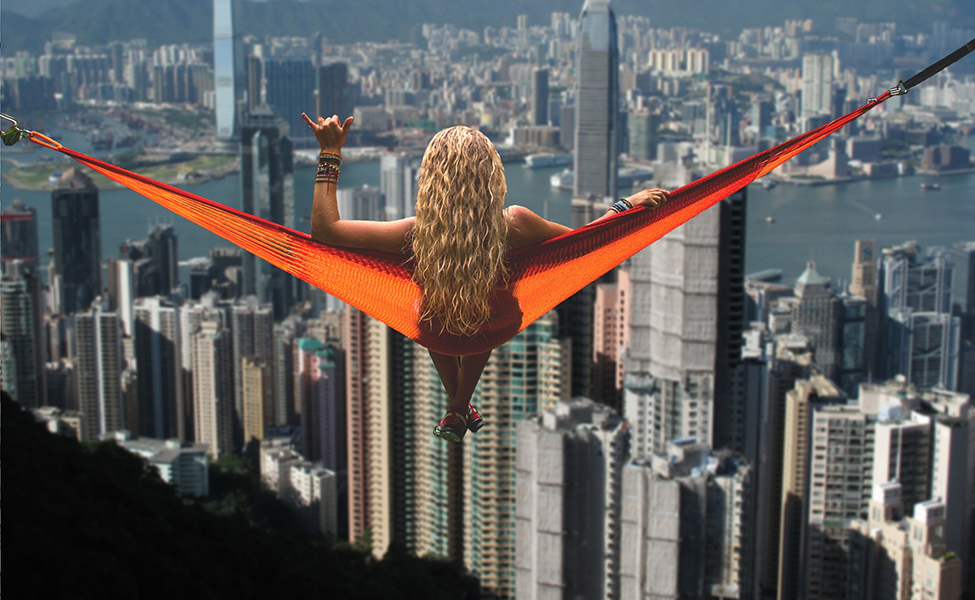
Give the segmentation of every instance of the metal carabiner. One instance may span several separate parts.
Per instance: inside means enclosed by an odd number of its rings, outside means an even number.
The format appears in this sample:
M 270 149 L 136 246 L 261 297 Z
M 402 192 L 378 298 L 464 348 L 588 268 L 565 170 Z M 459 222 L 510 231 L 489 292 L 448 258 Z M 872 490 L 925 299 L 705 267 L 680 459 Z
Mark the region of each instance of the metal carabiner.
M 0 118 L 11 122 L 11 127 L 0 133 L 0 137 L 4 145 L 8 146 L 12 146 L 19 142 L 24 134 L 30 134 L 18 126 L 18 122 L 12 117 L 1 112 L 0 113 Z
M 891 96 L 896 96 L 908 94 L 909 90 L 901 79 L 896 86 L 888 90 Z

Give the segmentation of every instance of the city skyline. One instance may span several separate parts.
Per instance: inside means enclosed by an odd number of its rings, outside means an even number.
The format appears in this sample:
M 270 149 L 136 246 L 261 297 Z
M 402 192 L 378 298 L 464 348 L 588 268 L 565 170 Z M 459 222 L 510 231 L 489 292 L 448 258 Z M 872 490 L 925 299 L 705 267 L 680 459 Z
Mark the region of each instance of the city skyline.
M 948 599 L 975 588 L 975 565 L 968 526 L 975 516 L 975 414 L 969 394 L 975 391 L 974 242 L 964 239 L 941 251 L 900 236 L 879 244 L 867 229 L 845 251 L 850 285 L 820 276 L 813 258 L 794 282 L 779 272 L 744 274 L 753 197 L 798 198 L 803 181 L 823 179 L 823 197 L 901 169 L 944 173 L 974 167 L 957 134 L 975 111 L 975 79 L 948 75 L 933 90 L 951 94 L 952 113 L 923 88 L 789 163 L 773 181 L 743 189 L 656 242 L 594 286 L 592 301 L 564 303 L 495 350 L 472 400 L 488 425 L 458 445 L 445 445 L 430 432 L 449 403 L 425 350 L 379 321 L 239 252 L 216 248 L 176 286 L 177 230 L 154 226 L 144 240 L 123 242 L 102 281 L 98 241 L 107 213 L 92 180 L 74 170 L 62 175 L 50 197 L 83 199 L 85 227 L 58 230 L 46 289 L 29 264 L 38 234 L 13 222 L 48 223 L 40 214 L 4 218 L 4 236 L 15 236 L 18 257 L 3 261 L 3 387 L 57 432 L 81 439 L 113 438 L 143 456 L 189 495 L 209 493 L 199 486 L 201 452 L 220 465 L 247 455 L 249 467 L 313 535 L 336 535 L 382 559 L 392 549 L 442 556 L 475 574 L 485 597 L 508 598 L 569 588 L 580 594 L 713 598 L 881 598 L 889 581 L 918 595 L 937 589 Z M 938 50 L 922 36 L 899 36 L 883 24 L 853 24 L 853 40 L 830 49 L 803 21 L 747 32 L 730 45 L 702 32 L 655 30 L 644 20 L 602 13 L 605 30 L 586 23 L 601 0 L 587 0 L 580 17 L 555 12 L 547 25 L 474 31 L 425 24 L 426 47 L 388 55 L 367 46 L 333 47 L 316 37 L 247 42 L 240 106 L 239 149 L 227 152 L 218 127 L 206 121 L 191 133 L 159 129 L 147 140 L 174 153 L 236 156 L 241 206 L 247 211 L 294 229 L 309 204 L 299 201 L 289 118 L 264 107 L 288 89 L 285 67 L 298 65 L 349 92 L 329 94 L 323 84 L 305 86 L 320 107 L 348 104 L 356 117 L 356 145 L 390 148 L 374 155 L 377 185 L 340 184 L 342 216 L 381 220 L 409 215 L 418 167 L 414 158 L 432 131 L 456 119 L 478 125 L 506 152 L 559 155 L 571 145 L 584 157 L 584 78 L 586 45 L 604 33 L 604 54 L 619 61 L 601 89 L 610 118 L 607 161 L 615 174 L 617 150 L 639 148 L 647 156 L 621 161 L 620 177 L 672 188 L 843 112 L 851 95 L 879 86 L 872 51 L 902 51 L 918 60 Z M 118 43 L 104 59 L 67 60 L 73 40 L 55 40 L 48 55 L 3 60 L 14 102 L 58 92 L 61 103 L 137 96 L 154 103 L 177 97 L 219 117 L 220 86 L 204 77 L 217 52 L 215 26 L 212 50 Z M 747 92 L 717 64 L 746 73 L 758 59 L 782 62 Z M 583 219 L 617 194 L 611 189 L 558 208 L 563 218 Z M 152 117 L 122 108 L 100 119 L 155 127 Z M 457 50 L 481 42 L 511 51 L 487 58 Z M 758 214 L 758 227 L 781 227 L 772 215 Z M 956 192 L 929 188 L 930 204 Z M 803 86 L 831 88 L 811 100 Z M 26 388 L 31 368 L 45 386 Z M 598 386 L 602 407 L 586 397 Z M 140 86 L 139 64 L 153 85 Z M 73 237 L 87 236 L 83 254 Z

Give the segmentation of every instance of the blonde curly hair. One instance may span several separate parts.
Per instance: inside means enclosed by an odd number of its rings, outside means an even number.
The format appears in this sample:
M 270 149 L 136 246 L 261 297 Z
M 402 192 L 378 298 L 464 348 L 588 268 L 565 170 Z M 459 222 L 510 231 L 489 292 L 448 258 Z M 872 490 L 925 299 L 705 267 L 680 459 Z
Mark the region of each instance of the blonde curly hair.
M 421 322 L 439 321 L 442 329 L 452 334 L 470 336 L 491 319 L 490 298 L 496 287 L 506 279 L 505 257 L 508 247 L 508 231 L 503 212 L 506 184 L 501 160 L 490 140 L 480 132 L 464 126 L 456 126 L 437 133 L 427 147 L 421 164 L 416 205 L 416 216 L 411 235 L 415 263 L 412 277 L 422 290 Z

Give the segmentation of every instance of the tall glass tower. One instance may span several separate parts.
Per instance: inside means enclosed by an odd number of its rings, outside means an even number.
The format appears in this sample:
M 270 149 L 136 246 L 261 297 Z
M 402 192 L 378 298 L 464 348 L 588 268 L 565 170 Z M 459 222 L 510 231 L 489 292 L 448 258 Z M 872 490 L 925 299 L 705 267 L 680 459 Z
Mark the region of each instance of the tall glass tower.
M 579 197 L 615 198 L 617 190 L 617 130 L 619 83 L 619 57 L 615 16 L 607 0 L 586 0 L 581 14 L 578 38 L 576 72 L 575 149 L 575 169 L 574 196 Z
M 237 119 L 237 106 L 243 95 L 243 89 L 246 84 L 245 65 L 242 42 L 239 32 L 235 31 L 234 11 L 240 9 L 236 0 L 213 0 L 214 24 L 214 81 L 215 85 L 217 140 L 229 141 L 235 138 L 238 132 Z

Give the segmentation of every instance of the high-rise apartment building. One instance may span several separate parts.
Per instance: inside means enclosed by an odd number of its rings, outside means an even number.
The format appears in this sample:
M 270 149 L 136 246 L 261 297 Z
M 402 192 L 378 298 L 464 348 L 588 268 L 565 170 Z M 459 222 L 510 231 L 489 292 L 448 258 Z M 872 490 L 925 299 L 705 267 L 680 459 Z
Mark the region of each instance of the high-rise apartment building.
M 836 385 L 819 374 L 795 382 L 794 388 L 786 394 L 782 450 L 780 517 L 778 548 L 778 599 L 783 600 L 799 597 L 805 560 L 805 546 L 810 476 L 812 413 L 816 406 L 829 406 L 845 402 L 845 397 Z
M 240 128 L 241 143 L 240 150 L 243 211 L 290 228 L 295 228 L 295 208 L 292 145 L 289 135 L 289 126 L 277 115 L 264 110 L 246 115 Z M 296 278 L 248 253 L 243 254 L 244 295 L 255 295 L 262 301 L 273 304 L 275 319 L 280 320 L 288 315 L 297 299 L 299 287 Z
M 361 187 L 347 188 L 339 188 L 337 192 L 337 205 L 342 219 L 384 221 L 384 215 L 388 214 L 386 210 L 385 197 L 380 189 L 366 185 Z
M 348 503 L 350 540 L 360 540 L 368 531 L 374 555 L 383 556 L 393 541 L 402 540 L 408 544 L 407 523 L 414 516 L 408 512 L 406 487 L 412 478 L 408 471 L 422 468 L 405 457 L 414 447 L 405 440 L 413 432 L 403 425 L 410 421 L 413 403 L 412 367 L 415 354 L 413 343 L 379 321 L 347 306 L 345 316 L 344 350 L 345 354 L 346 425 L 349 493 Z M 415 432 L 419 437 L 433 430 L 434 420 L 429 430 Z
M 834 56 L 827 54 L 807 54 L 803 56 L 802 67 L 802 114 L 803 118 L 831 112 L 833 93 L 834 67 Z
M 300 338 L 297 343 L 296 380 L 296 404 L 299 410 L 302 435 L 302 455 L 308 460 L 321 462 L 327 468 L 337 473 L 346 471 L 346 467 L 345 374 L 341 351 L 329 346 L 314 338 Z
M 172 302 L 160 297 L 137 298 L 134 308 L 134 341 L 137 370 L 138 408 L 138 435 L 148 438 L 188 440 L 191 432 L 185 430 L 187 408 L 182 379 L 183 372 L 180 329 L 180 308 Z
M 16 260 L 21 260 L 27 266 L 34 267 L 38 266 L 38 239 L 37 210 L 32 207 L 26 207 L 21 200 L 17 199 L 0 212 L 0 238 L 3 244 L 3 251 L 2 260 L 5 271 L 7 263 Z
M 214 76 L 216 103 L 216 118 L 217 140 L 228 141 L 235 139 L 239 131 L 238 112 L 246 84 L 245 59 L 240 31 L 236 28 L 235 13 L 239 12 L 240 6 L 238 0 L 213 0 L 214 68 Z
M 54 253 L 53 258 L 53 274 L 57 279 L 60 292 L 59 307 L 63 314 L 70 314 L 88 309 L 90 304 L 101 292 L 101 247 L 98 191 L 90 178 L 78 169 L 72 168 L 65 171 L 52 194 L 53 232 Z
M 404 154 L 386 154 L 381 157 L 380 168 L 380 190 L 384 198 L 384 214 L 385 220 L 394 220 L 414 216 L 417 190 L 417 179 L 419 172 L 419 159 L 410 157 Z M 340 212 L 344 218 L 352 218 L 346 216 Z
M 735 434 L 730 429 L 743 401 L 732 392 L 732 377 L 740 362 L 744 319 L 744 263 L 746 187 L 672 232 L 631 258 L 632 309 L 624 388 L 624 413 L 634 429 L 634 457 L 664 450 L 667 440 L 693 436 L 717 447 L 726 447 Z M 661 186 L 670 189 L 692 178 L 681 166 L 671 174 L 663 173 Z
M 803 566 L 804 597 L 811 600 L 843 598 L 851 577 L 849 570 L 851 530 L 846 526 L 849 521 L 867 518 L 868 503 L 871 496 L 874 450 L 874 425 L 877 415 L 870 415 L 853 406 L 816 406 L 812 411 L 809 470 L 808 510 L 806 514 L 806 559 Z
M 272 377 L 272 372 L 268 364 L 256 356 L 242 358 L 240 365 L 234 365 L 241 370 L 242 390 L 242 415 L 243 439 L 245 443 L 264 440 L 266 430 L 274 424 Z
M 621 475 L 627 451 L 628 432 L 625 423 L 614 411 L 584 398 L 560 403 L 533 419 L 517 422 L 516 482 L 517 486 L 516 519 L 516 598 L 536 598 L 554 594 L 572 597 L 619 597 Z
M 580 16 L 576 55 L 576 106 L 574 123 L 575 173 L 573 196 L 585 198 L 592 195 L 601 200 L 609 198 L 611 202 L 616 200 L 618 167 L 617 132 L 619 86 L 619 58 L 615 15 L 608 0 L 586 0 Z
M 234 383 L 233 392 L 234 419 L 233 423 L 235 445 L 241 445 L 247 441 L 243 438 L 244 392 L 242 360 L 253 358 L 266 365 L 273 364 L 274 335 L 273 337 L 274 317 L 272 305 L 259 303 L 256 297 L 250 296 L 242 300 L 236 302 L 230 307 L 229 324 L 233 353 L 232 374 Z M 271 379 L 272 373 L 268 371 L 263 394 L 274 389 Z M 270 403 L 270 397 L 261 401 Z
M 0 282 L 0 332 L 7 347 L 2 374 L 2 388 L 26 409 L 38 408 L 47 404 L 45 365 L 45 348 L 43 330 L 43 299 L 40 279 L 31 267 L 16 261 L 4 265 L 4 273 Z
M 464 487 L 463 492 L 463 554 L 466 565 L 479 577 L 482 586 L 488 593 L 504 597 L 515 597 L 515 526 L 516 480 L 515 471 L 516 437 L 514 424 L 528 416 L 552 407 L 559 400 L 568 399 L 567 343 L 557 337 L 558 325 L 555 311 L 543 316 L 506 343 L 495 350 L 486 366 L 472 401 L 484 417 L 486 424 L 482 430 L 465 438 L 463 446 Z
M 931 500 L 911 505 L 902 501 L 900 484 L 894 480 L 886 484 L 874 486 L 868 509 L 869 518 L 852 522 L 851 557 L 850 567 L 851 579 L 846 596 L 849 600 L 888 599 L 960 598 L 962 593 L 962 565 L 958 557 L 947 554 L 944 539 L 945 533 L 951 526 L 942 503 Z
M 754 505 L 751 501 L 754 478 L 751 467 L 744 461 L 726 453 L 711 455 L 709 447 L 694 438 L 683 438 L 668 443 L 666 452 L 656 454 L 649 459 L 634 459 L 623 469 L 622 478 L 620 593 L 620 598 L 754 598 Z
M 86 439 L 95 440 L 102 436 L 125 428 L 126 418 L 121 381 L 125 361 L 123 353 L 121 324 L 117 313 L 107 311 L 96 301 L 88 311 L 75 314 L 74 345 L 77 356 L 75 376 L 78 409 L 83 413 Z
M 230 332 L 222 326 L 218 318 L 210 317 L 200 323 L 198 332 L 191 335 L 193 347 L 193 370 L 195 442 L 207 445 L 210 456 L 217 459 L 226 453 L 235 451 L 234 418 L 234 381 L 233 346 Z

